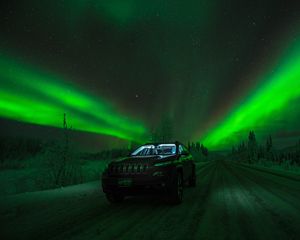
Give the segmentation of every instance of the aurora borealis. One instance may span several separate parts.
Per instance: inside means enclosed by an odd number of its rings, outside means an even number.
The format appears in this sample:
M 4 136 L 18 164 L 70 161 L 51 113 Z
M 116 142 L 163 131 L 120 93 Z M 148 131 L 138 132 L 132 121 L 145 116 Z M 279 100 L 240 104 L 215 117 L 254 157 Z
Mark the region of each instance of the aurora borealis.
M 0 75 L 2 79 L 2 88 L 0 94 L 1 98 L 0 103 L 1 116 L 30 123 L 58 127 L 62 127 L 61 120 L 64 112 L 71 117 L 70 124 L 75 126 L 74 129 L 84 131 L 91 132 L 113 136 L 129 140 L 143 141 L 142 138 L 146 131 L 143 126 L 115 113 L 110 105 L 101 99 L 94 99 L 90 96 L 84 95 L 82 91 L 76 89 L 53 76 L 46 76 L 37 71 L 29 70 L 10 61 L 4 59 L 0 59 Z
M 204 143 L 212 147 L 218 147 L 221 145 L 230 146 L 240 141 L 241 137 L 234 134 L 244 131 L 244 135 L 250 129 L 260 129 L 266 127 L 270 129 L 276 117 L 281 116 L 281 118 L 288 118 L 292 121 L 297 120 L 299 112 L 299 109 L 290 107 L 294 105 L 299 106 L 300 94 L 300 43 L 296 41 L 295 46 L 289 46 L 288 52 L 284 58 L 279 61 L 273 69 L 276 69 L 265 76 L 265 80 L 259 81 L 263 83 L 231 113 L 216 128 L 209 132 L 207 136 L 201 139 L 205 142 Z
M 98 134 L 105 144 L 114 141 L 113 138 L 141 142 L 148 141 L 149 132 L 160 124 L 165 115 L 172 120 L 174 137 L 182 142 L 199 141 L 214 149 L 230 147 L 246 137 L 249 130 L 254 130 L 260 140 L 271 134 L 275 142 L 291 144 L 300 136 L 299 120 L 300 76 L 300 9 L 296 3 L 287 4 L 281 1 L 254 1 L 248 2 L 234 1 L 159 1 L 117 0 L 103 1 L 91 0 L 41 1 L 3 1 L 0 6 L 2 19 L 0 25 L 0 118 L 1 122 L 10 121 L 17 126 L 19 122 L 61 128 L 63 112 L 67 113 L 70 125 L 76 130 Z M 14 130 L 2 128 L 2 134 L 13 134 Z M 82 144 L 98 146 L 98 141 L 91 142 Z

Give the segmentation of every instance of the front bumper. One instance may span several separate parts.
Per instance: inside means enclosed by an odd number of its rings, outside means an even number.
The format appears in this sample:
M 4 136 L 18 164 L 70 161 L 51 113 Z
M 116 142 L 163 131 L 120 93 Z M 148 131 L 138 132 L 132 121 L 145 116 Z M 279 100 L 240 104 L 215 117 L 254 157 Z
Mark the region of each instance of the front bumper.
M 136 195 L 150 193 L 160 193 L 167 192 L 169 186 L 171 181 L 170 177 L 166 176 L 149 176 L 135 176 L 129 177 L 131 176 L 102 176 L 102 188 L 104 193 L 118 193 L 126 195 Z

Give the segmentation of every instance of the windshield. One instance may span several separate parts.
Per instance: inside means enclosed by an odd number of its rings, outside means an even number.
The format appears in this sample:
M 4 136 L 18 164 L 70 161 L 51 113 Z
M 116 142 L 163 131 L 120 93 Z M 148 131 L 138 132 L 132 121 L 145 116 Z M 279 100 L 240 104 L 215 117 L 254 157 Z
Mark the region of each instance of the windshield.
M 176 145 L 174 144 L 161 144 L 157 145 L 145 145 L 140 147 L 134 151 L 131 155 L 134 156 L 140 156 L 159 155 L 169 155 L 176 154 Z

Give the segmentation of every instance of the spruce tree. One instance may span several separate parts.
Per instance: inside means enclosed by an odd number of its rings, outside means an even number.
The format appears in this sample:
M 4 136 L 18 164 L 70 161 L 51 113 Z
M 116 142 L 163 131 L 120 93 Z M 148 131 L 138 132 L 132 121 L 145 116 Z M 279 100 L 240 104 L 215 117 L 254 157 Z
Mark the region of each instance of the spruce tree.
M 249 133 L 248 140 L 248 159 L 249 163 L 251 163 L 256 160 L 257 160 L 257 146 L 256 137 L 254 131 L 250 131 Z
M 200 152 L 200 143 L 198 141 L 196 144 L 196 151 L 199 152 Z
M 269 135 L 266 142 L 266 151 L 269 152 L 271 151 L 273 143 L 272 144 L 272 139 L 271 135 Z

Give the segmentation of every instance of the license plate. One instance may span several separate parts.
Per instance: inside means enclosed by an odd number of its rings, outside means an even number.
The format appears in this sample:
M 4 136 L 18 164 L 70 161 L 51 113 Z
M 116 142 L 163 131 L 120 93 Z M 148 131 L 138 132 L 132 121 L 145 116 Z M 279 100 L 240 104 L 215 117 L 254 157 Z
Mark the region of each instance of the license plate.
M 118 179 L 118 185 L 124 187 L 128 187 L 132 185 L 132 179 Z

